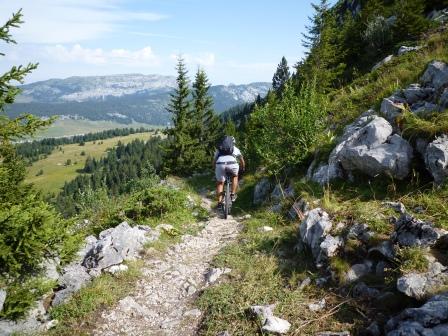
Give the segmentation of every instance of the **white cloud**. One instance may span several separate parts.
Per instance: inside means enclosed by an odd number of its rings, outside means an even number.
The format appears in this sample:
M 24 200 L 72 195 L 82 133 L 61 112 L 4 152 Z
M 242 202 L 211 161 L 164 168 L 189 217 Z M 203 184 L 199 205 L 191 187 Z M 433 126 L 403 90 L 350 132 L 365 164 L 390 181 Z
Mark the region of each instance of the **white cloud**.
M 0 19 L 3 23 L 12 13 L 23 7 L 25 24 L 19 29 L 13 33 L 19 43 L 40 43 L 44 44 L 75 43 L 88 40 L 94 40 L 111 32 L 118 31 L 120 24 L 138 21 L 150 22 L 166 19 L 168 16 L 162 14 L 149 12 L 135 12 L 123 10 L 120 6 L 120 2 L 115 0 L 41 0 L 37 1 L 23 0 L 16 0 L 12 2 L 1 1 L 0 6 Z
M 196 54 L 190 54 L 174 53 L 170 55 L 170 59 L 173 60 L 177 60 L 180 55 L 184 60 L 187 65 L 192 66 L 197 66 L 210 67 L 214 66 L 216 62 L 216 58 L 214 53 L 210 52 L 202 52 L 204 53 Z
M 153 52 L 150 46 L 145 47 L 139 50 L 134 51 L 126 49 L 120 49 L 104 50 L 100 48 L 93 49 L 89 48 L 85 48 L 78 44 L 68 48 L 62 45 L 47 47 L 44 50 L 46 57 L 62 63 L 83 63 L 93 65 L 119 65 L 132 67 L 151 66 L 155 66 L 159 65 L 159 59 Z

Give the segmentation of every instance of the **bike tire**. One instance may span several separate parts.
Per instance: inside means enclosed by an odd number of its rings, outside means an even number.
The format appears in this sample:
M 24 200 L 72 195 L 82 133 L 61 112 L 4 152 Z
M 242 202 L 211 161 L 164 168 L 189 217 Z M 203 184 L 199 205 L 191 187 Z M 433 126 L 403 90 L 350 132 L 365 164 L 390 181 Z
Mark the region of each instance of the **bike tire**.
M 224 209 L 224 218 L 227 219 L 229 214 L 230 214 L 231 203 L 230 192 L 230 184 L 228 180 L 226 181 L 225 190 Z

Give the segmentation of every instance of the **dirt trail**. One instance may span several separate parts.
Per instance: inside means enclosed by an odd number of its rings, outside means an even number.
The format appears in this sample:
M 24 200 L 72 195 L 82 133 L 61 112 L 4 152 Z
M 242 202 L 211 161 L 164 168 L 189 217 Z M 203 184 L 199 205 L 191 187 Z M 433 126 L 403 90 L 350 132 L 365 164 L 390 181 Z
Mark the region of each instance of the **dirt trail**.
M 143 277 L 139 280 L 133 293 L 120 301 L 115 307 L 103 313 L 93 334 L 106 336 L 117 335 L 141 336 L 146 335 L 195 335 L 201 318 L 200 311 L 194 308 L 194 301 L 199 290 L 206 286 L 205 277 L 210 268 L 210 263 L 220 250 L 225 246 L 236 239 L 240 226 L 236 220 L 232 219 L 225 220 L 215 217 L 209 220 L 203 229 L 195 236 L 187 235 L 183 236 L 182 241 L 168 249 L 165 255 L 159 258 L 148 258 L 142 271 Z

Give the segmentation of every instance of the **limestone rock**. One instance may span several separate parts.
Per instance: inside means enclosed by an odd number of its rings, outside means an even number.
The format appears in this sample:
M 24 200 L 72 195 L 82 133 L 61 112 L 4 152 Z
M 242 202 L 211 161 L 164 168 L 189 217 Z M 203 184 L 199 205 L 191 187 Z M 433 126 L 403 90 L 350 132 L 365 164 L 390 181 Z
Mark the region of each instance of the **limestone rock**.
M 392 241 L 397 243 L 401 246 L 412 247 L 419 246 L 426 247 L 435 245 L 440 237 L 447 233 L 446 231 L 436 228 L 430 223 L 419 220 L 410 215 L 406 214 L 400 217 L 395 223 L 395 229 L 391 237 Z
M 436 184 L 442 184 L 448 176 L 448 136 L 444 135 L 439 137 L 427 146 L 425 156 L 424 156 L 427 169 L 428 169 L 433 177 Z
M 391 241 L 389 240 L 385 240 L 387 241 L 382 242 L 378 245 L 369 249 L 368 252 L 369 256 L 372 256 L 379 255 L 387 260 L 393 260 L 395 257 L 395 250 L 393 245 Z
M 354 224 L 354 225 L 350 227 L 347 237 L 349 239 L 355 239 L 359 240 L 364 243 L 368 243 L 370 239 L 374 236 L 374 234 L 370 229 L 368 225 L 364 224 Z
M 330 235 L 327 235 L 320 245 L 320 253 L 317 259 L 317 263 L 321 263 L 328 260 L 330 258 L 337 255 L 337 251 L 343 246 L 344 242 L 342 238 L 338 236 L 334 237 Z
M 424 101 L 428 99 L 433 95 L 435 91 L 434 88 L 427 88 L 423 87 L 419 84 L 411 84 L 409 87 L 403 90 L 403 94 L 405 98 L 408 105 L 410 105 L 414 104 L 418 102 Z
M 341 163 L 345 170 L 357 170 L 370 176 L 374 177 L 378 175 L 389 175 L 397 179 L 404 179 L 409 175 L 411 162 L 413 157 L 413 150 L 409 143 L 398 135 L 395 134 L 390 137 L 383 144 L 376 146 L 361 145 L 352 147 L 346 147 L 340 152 Z
M 444 294 L 434 296 L 423 305 L 417 308 L 407 308 L 399 314 L 388 321 L 385 327 L 388 336 L 417 335 L 439 336 L 443 336 L 447 335 L 448 325 L 448 293 L 442 293 Z
M 329 183 L 329 181 L 344 177 L 343 176 L 343 172 L 342 169 L 338 163 L 332 163 L 330 164 L 321 164 L 314 172 L 310 174 L 310 180 L 322 185 Z
M 264 178 L 258 182 L 255 187 L 254 192 L 253 200 L 253 204 L 257 205 L 261 204 L 266 201 L 267 198 L 271 187 L 271 184 L 267 178 Z
M 434 87 L 438 92 L 442 88 L 448 84 L 448 65 L 443 62 L 437 61 L 432 61 L 428 66 L 426 70 L 421 79 L 422 82 L 427 86 Z
M 269 226 L 261 226 L 263 227 L 259 227 L 258 230 L 260 232 L 269 232 L 273 231 L 273 228 Z
M 250 308 L 251 312 L 259 318 L 261 322 L 262 326 L 262 331 L 264 332 L 278 334 L 284 334 L 288 332 L 290 328 L 291 324 L 287 321 L 283 319 L 274 316 L 272 309 L 276 306 L 272 305 L 268 305 L 264 306 L 251 306 Z
M 56 292 L 52 303 L 53 307 L 65 302 L 71 295 L 81 289 L 85 284 L 91 280 L 91 276 L 88 274 L 87 269 L 82 266 L 78 264 L 74 263 L 64 267 L 62 274 L 58 281 L 59 284 L 62 289 Z
M 146 242 L 152 240 L 156 240 L 158 236 L 157 234 L 149 238 L 147 235 L 148 230 L 137 227 L 130 227 L 127 222 L 124 222 L 117 226 L 117 227 L 106 230 L 100 233 L 99 238 L 95 245 L 85 258 L 83 264 L 86 268 L 91 269 L 95 268 L 101 270 L 108 267 L 122 263 L 124 260 L 133 259 L 138 256 L 138 253 Z
M 423 114 L 438 112 L 439 110 L 439 106 L 436 104 L 428 102 L 418 102 L 420 103 L 413 104 L 410 108 L 411 112 L 417 115 L 425 115 Z
M 372 71 L 374 71 L 376 70 L 385 64 L 389 63 L 394 57 L 394 55 L 390 55 L 386 57 L 382 60 L 373 66 Z
M 383 202 L 384 205 L 388 206 L 402 215 L 402 214 L 406 214 L 406 209 L 403 203 L 399 202 Z
M 356 281 L 358 280 L 369 273 L 370 273 L 372 266 L 372 262 L 368 260 L 367 259 L 364 263 L 360 264 L 356 264 L 352 266 L 351 267 L 346 273 L 345 276 L 345 280 L 347 283 L 351 283 Z
M 8 292 L 4 289 L 0 289 L 0 313 L 3 309 L 4 303 L 6 299 L 7 293 Z
M 410 273 L 403 276 L 397 280 L 397 289 L 401 292 L 410 297 L 420 300 L 424 299 L 432 293 L 437 292 L 441 288 L 445 288 L 448 284 L 448 272 L 446 272 L 446 268 L 438 262 L 436 262 L 431 265 L 429 272 L 423 273 Z
M 298 215 L 300 215 L 299 217 L 305 216 L 307 212 L 309 209 L 309 204 L 304 199 L 300 199 L 299 201 L 294 202 L 294 203 L 288 213 L 289 218 L 292 220 L 293 220 L 297 219 Z
M 308 212 L 308 214 L 302 222 L 300 226 L 300 235 L 301 243 L 303 244 L 311 250 L 313 257 L 317 260 L 321 252 L 320 244 L 325 238 L 328 233 L 332 227 L 332 223 L 329 219 L 328 214 L 320 208 L 316 208 Z
M 371 288 L 367 286 L 364 282 L 360 282 L 353 287 L 353 297 L 357 297 L 365 299 L 370 299 L 375 298 L 379 295 L 380 291 L 374 288 Z
M 404 104 L 407 104 L 406 99 L 397 95 L 393 95 L 391 96 L 383 99 L 380 110 L 381 113 L 390 123 L 395 124 L 396 122 L 396 118 L 402 114 L 404 109 Z
M 128 270 L 128 266 L 123 264 L 119 265 L 114 265 L 104 270 L 112 274 L 114 274 L 124 272 Z
M 60 261 L 58 257 L 49 259 L 51 258 L 46 259 L 42 262 L 41 266 L 44 271 L 45 277 L 51 280 L 58 280 L 58 279 L 60 275 L 58 271 L 58 268 L 60 264 Z
M 409 47 L 407 46 L 401 46 L 397 52 L 398 56 L 400 56 L 404 54 L 422 49 L 422 46 Z
M 448 88 L 446 89 L 444 89 L 444 90 L 440 97 L 439 102 L 440 108 L 443 110 L 448 108 Z
M 229 268 L 213 268 L 207 273 L 206 278 L 206 282 L 209 284 L 211 284 L 217 281 L 221 275 L 227 274 L 231 272 L 232 270 Z
M 323 310 L 326 306 L 326 301 L 327 300 L 323 299 L 319 301 L 318 302 L 309 304 L 308 307 L 311 311 L 316 312 Z

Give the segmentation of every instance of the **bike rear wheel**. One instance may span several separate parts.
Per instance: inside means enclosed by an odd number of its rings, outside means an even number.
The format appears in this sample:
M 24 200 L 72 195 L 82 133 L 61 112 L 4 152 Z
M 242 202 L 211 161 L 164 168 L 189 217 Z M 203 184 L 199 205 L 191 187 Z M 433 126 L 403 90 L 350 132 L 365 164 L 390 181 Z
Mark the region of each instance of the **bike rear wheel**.
M 230 183 L 229 179 L 226 179 L 224 199 L 224 218 L 227 219 L 229 214 L 230 214 L 231 205 L 230 188 Z

